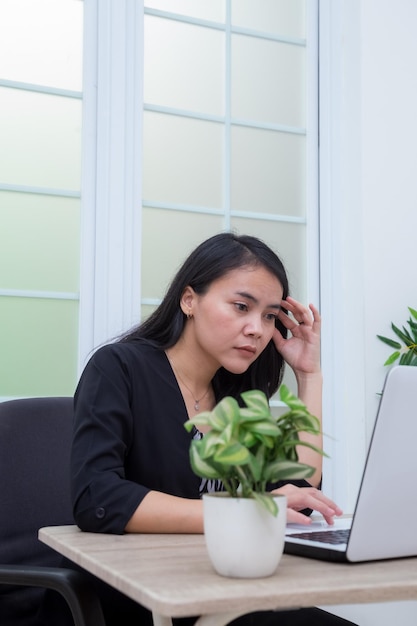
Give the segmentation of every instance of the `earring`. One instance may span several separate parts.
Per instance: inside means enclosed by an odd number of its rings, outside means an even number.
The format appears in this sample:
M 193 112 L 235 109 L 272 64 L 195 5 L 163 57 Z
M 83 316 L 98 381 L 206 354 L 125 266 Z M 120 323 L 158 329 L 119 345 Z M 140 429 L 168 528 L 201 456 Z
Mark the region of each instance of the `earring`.
M 191 312 L 188 312 L 187 315 L 187 320 L 191 320 L 193 316 Z

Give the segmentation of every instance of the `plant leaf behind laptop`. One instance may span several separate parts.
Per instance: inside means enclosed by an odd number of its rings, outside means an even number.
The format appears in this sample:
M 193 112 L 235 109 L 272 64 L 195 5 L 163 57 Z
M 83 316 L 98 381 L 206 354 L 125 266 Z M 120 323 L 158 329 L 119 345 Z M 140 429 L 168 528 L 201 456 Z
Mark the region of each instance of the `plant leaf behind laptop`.
M 409 329 L 404 326 L 401 329 L 392 323 L 391 328 L 400 340 L 401 342 L 384 336 L 378 335 L 377 336 L 380 340 L 395 350 L 383 364 L 387 366 L 392 364 L 399 359 L 399 365 L 406 365 L 417 366 L 417 310 L 410 307 L 407 307 L 411 315 L 407 322 Z

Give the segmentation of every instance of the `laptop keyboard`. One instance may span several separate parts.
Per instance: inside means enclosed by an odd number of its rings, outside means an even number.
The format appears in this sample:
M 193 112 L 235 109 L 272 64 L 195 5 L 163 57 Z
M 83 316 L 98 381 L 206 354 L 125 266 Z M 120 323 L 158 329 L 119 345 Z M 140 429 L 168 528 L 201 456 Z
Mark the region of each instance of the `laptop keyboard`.
M 350 530 L 348 529 L 339 529 L 337 530 L 330 530 L 307 532 L 302 532 L 289 535 L 288 539 L 289 538 L 297 538 L 310 541 L 314 541 L 336 545 L 346 543 L 348 539 Z

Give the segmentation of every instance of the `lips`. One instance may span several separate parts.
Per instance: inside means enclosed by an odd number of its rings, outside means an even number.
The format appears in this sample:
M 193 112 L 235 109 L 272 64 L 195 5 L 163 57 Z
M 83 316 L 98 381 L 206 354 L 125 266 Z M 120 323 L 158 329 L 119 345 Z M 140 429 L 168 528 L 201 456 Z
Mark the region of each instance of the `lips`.
M 246 346 L 240 346 L 236 348 L 237 350 L 243 354 L 245 354 L 248 356 L 252 356 L 256 353 L 256 349 L 254 346 L 248 345 L 244 345 Z

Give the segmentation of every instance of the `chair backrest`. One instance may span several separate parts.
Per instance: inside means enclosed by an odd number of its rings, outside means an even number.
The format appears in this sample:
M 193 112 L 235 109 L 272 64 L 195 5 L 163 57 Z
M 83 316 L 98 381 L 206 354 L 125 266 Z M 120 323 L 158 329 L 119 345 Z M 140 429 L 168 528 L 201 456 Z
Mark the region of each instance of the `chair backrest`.
M 68 397 L 49 397 L 13 400 L 0 403 L 0 564 L 18 564 L 52 566 L 59 566 L 62 557 L 39 541 L 37 537 L 38 529 L 43 526 L 67 524 L 74 524 L 71 506 L 69 478 L 69 464 L 72 430 L 73 400 Z M 31 624 L 40 603 L 43 591 L 39 589 L 18 587 L 0 586 L 0 624 Z

